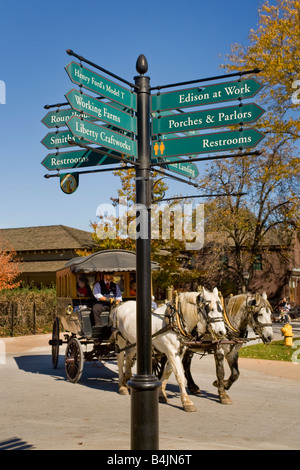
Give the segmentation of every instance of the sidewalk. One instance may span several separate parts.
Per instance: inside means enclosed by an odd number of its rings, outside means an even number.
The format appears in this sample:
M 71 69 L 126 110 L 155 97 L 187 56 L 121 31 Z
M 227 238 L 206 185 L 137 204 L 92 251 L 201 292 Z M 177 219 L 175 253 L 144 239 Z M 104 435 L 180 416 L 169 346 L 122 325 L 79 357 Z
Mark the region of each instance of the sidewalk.
M 52 338 L 52 334 L 45 334 L 43 335 L 32 335 L 17 337 L 10 337 L 2 338 L 0 336 L 0 341 L 3 341 L 5 343 L 6 353 L 16 353 L 31 352 L 38 348 L 44 347 L 48 347 L 50 353 L 51 347 L 48 343 L 51 338 Z

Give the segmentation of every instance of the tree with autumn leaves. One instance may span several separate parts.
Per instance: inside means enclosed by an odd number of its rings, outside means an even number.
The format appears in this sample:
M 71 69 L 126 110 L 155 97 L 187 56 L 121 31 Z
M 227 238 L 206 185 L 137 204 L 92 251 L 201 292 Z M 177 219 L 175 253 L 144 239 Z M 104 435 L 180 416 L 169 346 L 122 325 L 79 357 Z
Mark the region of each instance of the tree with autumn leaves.
M 259 147 L 260 155 L 216 160 L 206 171 L 205 175 L 200 179 L 200 186 L 207 191 L 226 193 L 227 197 L 211 200 L 206 205 L 206 231 L 216 232 L 220 234 L 220 243 L 214 246 L 214 263 L 210 262 L 210 268 L 205 266 L 209 276 L 214 277 L 217 269 L 221 269 L 220 259 L 230 252 L 231 258 L 226 274 L 240 290 L 244 282 L 244 272 L 248 271 L 251 277 L 256 259 L 263 255 L 262 246 L 266 237 L 271 236 L 281 239 L 283 245 L 287 243 L 287 238 L 299 230 L 299 174 L 300 164 L 298 143 L 300 128 L 300 101 L 296 86 L 300 87 L 300 2 L 293 0 L 278 0 L 275 5 L 271 5 L 266 0 L 259 10 L 259 21 L 257 29 L 250 31 L 249 46 L 233 44 L 223 66 L 228 72 L 261 69 L 256 79 L 265 86 L 255 100 L 267 111 L 255 124 L 256 128 L 264 133 L 265 137 Z M 241 193 L 237 198 L 229 195 L 234 192 Z
M 0 291 L 7 289 L 12 289 L 19 286 L 19 282 L 16 281 L 17 277 L 21 274 L 19 261 L 16 258 L 16 252 L 10 244 L 4 240 L 0 240 Z

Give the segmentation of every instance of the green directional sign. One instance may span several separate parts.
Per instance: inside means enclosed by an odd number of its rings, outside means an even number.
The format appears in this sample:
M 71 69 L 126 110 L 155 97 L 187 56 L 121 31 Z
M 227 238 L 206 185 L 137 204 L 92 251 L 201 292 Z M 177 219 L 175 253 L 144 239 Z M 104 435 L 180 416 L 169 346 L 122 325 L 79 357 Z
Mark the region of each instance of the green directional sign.
M 254 79 L 251 78 L 246 80 L 231 82 L 225 82 L 212 85 L 204 86 L 182 90 L 152 95 L 151 100 L 151 106 L 152 112 L 173 109 L 211 104 L 233 100 L 237 100 L 239 98 L 251 98 L 259 92 L 263 85 L 258 82 Z
M 124 105 L 129 108 L 136 110 L 136 94 L 125 88 L 115 83 L 84 67 L 77 63 L 72 61 L 65 69 L 69 76 L 72 82 L 111 100 Z
M 77 142 L 81 142 L 81 140 L 75 138 L 72 133 L 68 130 L 64 131 L 56 132 L 49 133 L 43 138 L 41 142 L 47 149 L 63 148 L 72 146 L 67 141 L 72 140 L 77 143 Z
M 110 151 L 106 149 L 107 152 L 112 154 L 110 155 L 104 155 L 99 153 L 92 150 L 79 150 L 57 153 L 48 154 L 45 158 L 41 163 L 48 170 L 59 170 L 81 168 L 102 165 L 112 164 L 119 163 L 118 159 L 113 158 L 114 153 L 115 154 L 120 157 L 123 155 L 116 152 Z M 103 147 L 99 148 L 99 150 L 106 151 Z
M 191 162 L 189 162 L 179 158 L 178 157 L 176 163 L 171 163 L 167 165 L 164 166 L 164 168 L 188 177 L 192 179 L 196 179 L 199 174 L 199 172 L 197 166 Z M 159 161 L 166 161 L 166 162 L 174 160 L 172 157 L 167 157 L 165 158 L 160 158 Z
M 152 119 L 152 135 L 179 132 L 184 132 L 192 130 L 227 126 L 242 123 L 252 123 L 259 119 L 265 111 L 260 107 L 254 103 L 250 103 L 244 105 L 210 109 L 202 111 L 198 111 L 190 113 L 179 113 Z
M 84 118 L 85 119 L 89 119 L 93 121 L 98 120 L 98 118 L 93 118 L 87 114 L 82 114 L 78 112 L 73 109 L 59 109 L 57 110 L 48 112 L 41 122 L 49 128 L 60 127 L 65 126 L 67 121 L 72 117 L 75 116 L 79 116 Z
M 232 131 L 199 135 L 160 141 L 152 142 L 152 158 L 156 158 L 168 156 L 173 156 L 208 153 L 213 152 L 228 151 L 243 148 L 255 147 L 264 137 L 264 135 L 255 129 L 245 129 L 242 131 Z
M 65 95 L 72 108 L 80 112 L 83 112 L 92 117 L 105 122 L 114 126 L 130 132 L 137 133 L 137 118 L 106 103 L 100 101 L 76 90 L 72 89 Z
M 137 157 L 137 141 L 113 131 L 85 120 L 82 120 L 77 117 L 72 117 L 67 123 L 67 125 L 74 136 L 80 139 L 82 138 L 87 141 L 98 144 L 105 147 L 127 155 Z

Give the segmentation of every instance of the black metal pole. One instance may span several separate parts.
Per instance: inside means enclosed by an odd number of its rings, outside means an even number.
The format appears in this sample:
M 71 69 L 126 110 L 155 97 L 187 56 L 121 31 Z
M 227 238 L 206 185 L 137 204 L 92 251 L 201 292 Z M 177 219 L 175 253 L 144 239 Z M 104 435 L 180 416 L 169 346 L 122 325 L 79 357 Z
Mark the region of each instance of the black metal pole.
M 137 60 L 136 69 L 140 75 L 135 77 L 135 83 L 137 87 L 138 160 L 139 164 L 136 168 L 136 228 L 137 232 L 136 247 L 137 306 L 137 374 L 132 377 L 128 384 L 131 388 L 131 450 L 158 450 L 158 390 L 160 383 L 154 374 L 152 376 L 152 361 L 151 292 L 151 203 L 150 180 L 150 78 L 144 75 L 148 69 L 147 59 L 141 54 Z

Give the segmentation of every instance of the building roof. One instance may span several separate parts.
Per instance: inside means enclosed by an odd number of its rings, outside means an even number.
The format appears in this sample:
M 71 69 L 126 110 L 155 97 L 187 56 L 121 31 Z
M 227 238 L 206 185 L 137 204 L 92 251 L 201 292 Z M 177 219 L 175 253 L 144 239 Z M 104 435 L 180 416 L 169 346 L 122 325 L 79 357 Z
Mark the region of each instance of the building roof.
M 17 252 L 51 250 L 86 249 L 97 246 L 92 237 L 92 233 L 62 225 L 53 225 L 51 226 L 42 226 L 30 227 L 16 228 L 0 229 L 0 237 L 7 241 Z
M 34 261 L 30 262 L 20 263 L 20 269 L 23 275 L 25 274 L 44 273 L 57 273 L 55 272 L 65 266 L 65 260 L 63 261 L 59 261 L 53 260 L 55 261 Z

